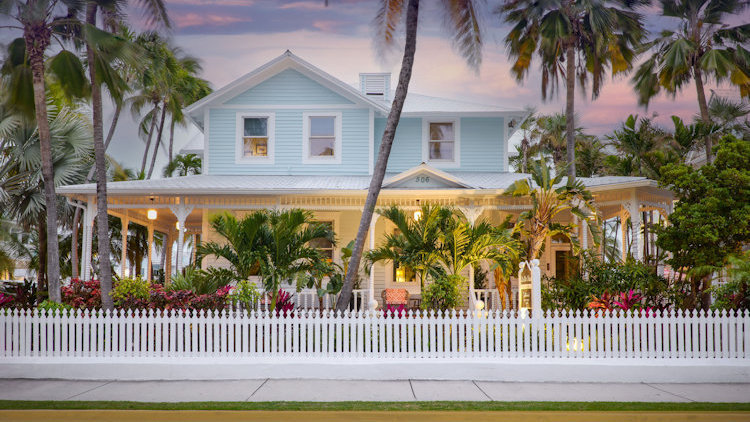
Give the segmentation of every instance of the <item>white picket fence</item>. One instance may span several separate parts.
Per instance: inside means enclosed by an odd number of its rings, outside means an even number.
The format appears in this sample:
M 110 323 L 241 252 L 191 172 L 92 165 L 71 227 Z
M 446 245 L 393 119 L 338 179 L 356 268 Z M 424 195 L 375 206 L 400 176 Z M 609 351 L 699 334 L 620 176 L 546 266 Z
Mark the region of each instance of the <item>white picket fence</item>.
M 647 360 L 750 360 L 750 313 L 673 311 L 651 314 L 576 312 L 549 312 L 538 318 L 498 311 L 467 313 L 453 311 L 445 314 L 415 312 L 386 316 L 382 311 L 335 314 L 331 311 L 297 310 L 293 315 L 280 317 L 266 312 L 119 311 L 114 312 L 92 311 L 48 312 L 37 310 L 0 310 L 0 359 L 8 361 L 16 358 L 45 360 L 75 358 L 87 363 L 99 359 L 126 358 L 130 362 L 139 358 L 216 358 L 297 360 L 312 359 L 386 359 L 494 361 L 515 358 L 538 359 Z

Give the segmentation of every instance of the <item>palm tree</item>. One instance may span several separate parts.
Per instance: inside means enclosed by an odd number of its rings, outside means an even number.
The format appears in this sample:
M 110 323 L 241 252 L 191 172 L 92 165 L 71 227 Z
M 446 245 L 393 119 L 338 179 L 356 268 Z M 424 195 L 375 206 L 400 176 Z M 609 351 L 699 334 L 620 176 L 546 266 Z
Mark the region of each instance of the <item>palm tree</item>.
M 309 243 L 315 239 L 324 239 L 335 244 L 335 235 L 329 225 L 314 222 L 312 213 L 301 208 L 284 211 L 256 211 L 239 220 L 231 214 L 219 215 L 211 219 L 211 227 L 225 239 L 227 243 L 207 242 L 200 244 L 198 248 L 200 256 L 214 256 L 226 259 L 239 279 L 246 279 L 255 274 L 261 275 L 266 291 L 272 295 L 271 308 L 275 309 L 279 288 L 282 282 L 293 282 L 298 277 L 314 269 L 315 263 L 323 259 L 321 252 Z
M 212 92 L 209 84 L 206 80 L 199 78 L 195 75 L 201 68 L 197 61 L 188 57 L 183 57 L 176 75 L 174 85 L 170 95 L 171 100 L 168 102 L 170 115 L 170 126 L 168 152 L 168 159 L 171 163 L 173 159 L 174 135 L 175 124 L 184 126 L 186 122 L 184 113 L 182 111 L 184 107 L 197 101 Z
M 38 233 L 38 256 L 43 258 L 49 255 L 47 238 L 49 233 L 46 229 L 46 207 L 44 183 L 42 173 L 42 159 L 39 150 L 40 139 L 35 120 L 31 118 L 22 117 L 17 125 L 12 130 L 4 132 L 0 144 L 0 151 L 7 160 L 6 164 L 13 166 L 7 170 L 7 176 L 24 175 L 22 183 L 11 192 L 7 192 L 5 200 L 0 200 L 0 206 L 6 215 L 14 218 L 25 230 L 36 229 Z M 90 127 L 85 116 L 66 107 L 59 108 L 55 105 L 50 105 L 47 110 L 49 132 L 54 142 L 51 151 L 54 171 L 53 180 L 58 185 L 82 183 L 89 165 L 93 149 L 91 139 Z M 50 260 L 40 259 L 37 277 L 38 291 L 57 289 L 48 277 L 47 266 Z M 71 212 L 65 202 L 57 198 L 56 206 L 61 212 L 60 216 Z M 58 269 L 60 266 L 58 256 L 56 258 Z M 2 112 L 0 108 L 0 121 L 2 121 Z M 49 297 L 54 300 L 52 291 Z M 56 231 L 51 236 L 57 237 Z
M 604 169 L 606 154 L 603 152 L 604 146 L 595 136 L 583 136 L 577 141 L 576 148 L 576 159 L 577 173 L 583 177 L 593 177 L 602 173 Z
M 750 34 L 746 24 L 731 26 L 725 23 L 729 17 L 740 16 L 749 3 L 742 0 L 660 0 L 662 17 L 677 19 L 678 30 L 664 30 L 652 41 L 648 44 L 652 51 L 651 56 L 640 65 L 633 78 L 633 83 L 641 104 L 646 105 L 663 89 L 673 96 L 691 81 L 695 83 L 701 120 L 706 124 L 710 123 L 710 114 L 703 83 L 710 79 L 720 82 L 726 81 L 739 88 L 742 96 L 750 96 L 750 58 L 746 49 Z M 704 137 L 704 144 L 707 162 L 712 162 L 712 137 Z
M 572 0 L 509 0 L 497 9 L 497 14 L 503 16 L 505 21 L 513 25 L 505 40 L 510 55 L 514 62 L 512 70 L 518 81 L 522 81 L 528 73 L 534 53 L 539 54 L 542 74 L 542 98 L 546 100 L 548 92 L 554 95 L 558 88 L 558 78 L 564 78 L 566 93 L 566 130 L 568 177 L 573 180 L 576 176 L 575 155 L 574 92 L 577 78 L 581 88 L 585 89 L 590 75 L 592 82 L 592 99 L 598 98 L 603 79 L 609 66 L 613 75 L 630 70 L 638 47 L 645 36 L 642 16 L 632 10 L 634 6 L 648 2 L 644 0 L 617 1 L 607 0 L 576 1 Z
M 163 177 L 173 177 L 175 172 L 177 172 L 177 176 L 183 176 L 201 174 L 202 164 L 201 159 L 195 154 L 177 155 L 173 160 L 168 163 L 163 172 Z
M 382 261 L 390 261 L 407 271 L 412 271 L 419 280 L 422 290 L 428 276 L 434 276 L 442 272 L 440 264 L 443 251 L 441 238 L 444 230 L 449 225 L 454 212 L 449 208 L 427 204 L 421 206 L 419 218 L 413 219 L 402 209 L 395 206 L 377 211 L 381 215 L 390 221 L 396 226 L 397 232 L 386 234 L 383 244 L 376 248 L 367 252 L 366 259 L 369 265 Z
M 573 181 L 569 179 L 565 185 L 561 185 L 564 173 L 560 172 L 553 177 L 551 170 L 543 161 L 537 160 L 530 170 L 530 178 L 516 181 L 506 189 L 505 194 L 520 197 L 530 197 L 532 208 L 521 213 L 514 229 L 526 238 L 528 242 L 526 259 L 530 261 L 538 258 L 546 239 L 559 234 L 569 238 L 574 249 L 578 248 L 577 240 L 574 234 L 578 226 L 574 223 L 564 224 L 555 222 L 555 218 L 562 213 L 569 212 L 581 220 L 587 220 L 594 237 L 594 245 L 598 244 L 598 217 L 591 192 L 587 191 L 580 181 Z
M 526 108 L 527 115 L 518 127 L 521 132 L 523 137 L 518 149 L 520 162 L 520 167 L 516 169 L 523 173 L 527 172 L 528 165 L 530 158 L 530 151 L 533 141 L 539 137 L 538 123 L 539 117 L 535 109 L 531 108 Z
M 33 110 L 38 129 L 46 215 L 46 232 L 50 234 L 47 238 L 47 277 L 49 285 L 49 298 L 56 302 L 61 302 L 59 252 L 57 236 L 58 223 L 57 200 L 55 188 L 51 137 L 47 107 L 47 93 L 45 55 L 53 37 L 66 36 L 72 22 L 68 16 L 76 15 L 79 2 L 74 0 L 0 0 L 0 14 L 19 22 L 20 27 L 12 27 L 22 30 L 25 47 L 25 61 L 30 69 L 33 97 L 33 107 L 23 107 L 27 110 Z M 59 80 L 63 88 L 70 93 L 69 89 L 82 88 L 82 68 L 78 57 L 73 53 L 63 48 L 50 61 L 50 68 L 67 74 Z M 54 16 L 64 16 L 60 18 Z
M 668 145 L 669 135 L 666 131 L 656 126 L 650 118 L 641 118 L 637 115 L 630 115 L 619 129 L 614 130 L 612 135 L 607 137 L 611 146 L 617 150 L 620 156 L 607 156 L 607 164 L 612 174 L 623 176 L 644 176 L 654 179 L 658 179 L 659 169 L 662 164 L 658 152 L 663 152 Z
M 416 49 L 417 30 L 419 18 L 419 0 L 381 0 L 381 7 L 374 21 L 377 30 L 376 41 L 387 47 L 393 47 L 397 42 L 396 31 L 405 13 L 405 43 L 400 74 L 394 97 L 384 130 L 361 218 L 352 252 L 351 262 L 336 307 L 338 311 L 344 311 L 348 305 L 360 265 L 364 245 L 387 167 L 387 163 L 405 99 L 407 95 Z M 470 67 L 477 69 L 481 62 L 482 35 L 478 21 L 476 5 L 474 0 L 446 0 L 441 3 L 445 17 L 444 21 L 458 51 L 467 61 Z
M 512 238 L 510 230 L 494 227 L 488 222 L 484 221 L 472 224 L 461 216 L 454 216 L 450 221 L 449 225 L 443 231 L 441 239 L 443 252 L 438 258 L 449 275 L 459 275 L 465 269 L 470 266 L 474 267 L 483 261 L 489 261 L 501 268 L 504 274 L 508 274 L 513 267 L 513 263 L 517 261 L 520 247 L 519 243 Z
M 750 135 L 747 116 L 750 114 L 750 105 L 742 101 L 733 101 L 728 98 L 724 98 L 716 95 L 712 95 L 708 103 L 709 115 L 713 124 L 716 124 L 718 132 L 722 134 L 731 134 L 739 138 L 747 139 Z

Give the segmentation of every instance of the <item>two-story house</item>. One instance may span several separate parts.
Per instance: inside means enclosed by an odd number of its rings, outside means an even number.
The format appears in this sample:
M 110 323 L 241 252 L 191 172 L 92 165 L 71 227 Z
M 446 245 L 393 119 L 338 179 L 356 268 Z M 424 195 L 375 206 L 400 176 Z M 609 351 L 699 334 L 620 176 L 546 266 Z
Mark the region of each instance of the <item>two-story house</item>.
M 186 113 L 203 134 L 202 143 L 191 142 L 190 149 L 203 151 L 203 175 L 108 183 L 109 212 L 127 222 L 148 226 L 150 238 L 157 232 L 167 239 L 166 245 L 182 250 L 185 235 L 197 235 L 203 240 L 222 240 L 210 230 L 210 216 L 227 210 L 239 216 L 260 208 L 304 208 L 313 211 L 318 220 L 331 223 L 342 246 L 355 237 L 392 97 L 390 73 L 361 73 L 359 87 L 352 87 L 288 51 L 185 109 Z M 526 176 L 508 170 L 508 140 L 525 114 L 520 107 L 491 106 L 409 93 L 395 138 L 379 203 L 382 207 L 392 204 L 415 210 L 421 203 L 438 203 L 459 208 L 472 220 L 485 219 L 497 224 L 529 207 L 527 200 L 501 195 L 512 182 Z M 671 208 L 672 194 L 657 187 L 655 182 L 641 177 L 602 177 L 581 179 L 594 194 L 603 218 L 620 215 L 633 221 L 633 255 L 642 255 L 641 212 L 657 209 L 667 214 Z M 59 192 L 87 206 L 82 267 L 82 277 L 90 277 L 91 237 L 95 203 L 95 184 L 60 187 Z M 419 282 L 397 271 L 392 264 L 376 264 L 370 280 L 377 298 L 385 287 L 404 287 L 418 294 Z M 549 276 L 564 273 L 569 244 L 550 239 L 540 263 Z M 370 248 L 379 242 L 384 234 L 395 229 L 382 217 L 374 221 L 367 244 Z M 584 225 L 579 236 L 584 247 L 592 245 L 589 231 Z M 178 253 L 175 264 L 167 260 L 168 273 L 185 266 Z M 330 247 L 327 252 L 337 261 L 341 250 Z M 124 246 L 121 272 L 128 273 Z M 222 265 L 207 258 L 203 265 Z M 151 259 L 145 277 L 150 277 Z

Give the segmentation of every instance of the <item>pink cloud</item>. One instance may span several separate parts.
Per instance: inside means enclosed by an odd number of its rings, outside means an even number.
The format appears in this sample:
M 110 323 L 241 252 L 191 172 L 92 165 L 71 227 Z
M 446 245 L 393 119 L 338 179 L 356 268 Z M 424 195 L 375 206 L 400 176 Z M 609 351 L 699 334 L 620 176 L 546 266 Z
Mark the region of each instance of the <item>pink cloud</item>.
M 184 5 L 207 6 L 215 5 L 216 6 L 251 6 L 256 2 L 253 0 L 168 0 L 167 3 L 169 4 Z
M 324 32 L 335 32 L 337 28 L 341 26 L 343 22 L 328 20 L 315 20 L 312 25 L 313 27 L 320 30 Z
M 322 0 L 318 1 L 317 0 L 313 1 L 299 1 L 285 4 L 279 7 L 279 9 L 295 9 L 316 10 L 322 10 L 326 8 L 325 4 Z
M 202 25 L 216 26 L 227 25 L 233 23 L 250 21 L 250 19 L 245 17 L 241 18 L 240 17 L 211 14 L 200 14 L 190 12 L 192 13 L 178 14 L 173 14 L 173 21 L 178 28 L 182 28 L 194 26 L 204 26 Z

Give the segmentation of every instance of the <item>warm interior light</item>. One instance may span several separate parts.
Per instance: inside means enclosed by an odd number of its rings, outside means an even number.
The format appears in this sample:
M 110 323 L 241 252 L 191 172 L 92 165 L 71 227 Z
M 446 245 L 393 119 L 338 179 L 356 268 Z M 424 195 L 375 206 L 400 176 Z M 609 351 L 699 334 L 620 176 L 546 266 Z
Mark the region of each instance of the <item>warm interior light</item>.
M 414 212 L 413 217 L 415 221 L 419 221 L 420 220 L 422 216 L 422 212 L 419 210 L 418 210 Z
M 157 218 L 157 211 L 154 209 L 149 209 L 147 212 L 147 218 L 150 220 L 156 220 Z
M 175 228 L 178 230 L 180 230 L 180 224 L 178 220 L 175 225 Z

